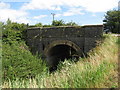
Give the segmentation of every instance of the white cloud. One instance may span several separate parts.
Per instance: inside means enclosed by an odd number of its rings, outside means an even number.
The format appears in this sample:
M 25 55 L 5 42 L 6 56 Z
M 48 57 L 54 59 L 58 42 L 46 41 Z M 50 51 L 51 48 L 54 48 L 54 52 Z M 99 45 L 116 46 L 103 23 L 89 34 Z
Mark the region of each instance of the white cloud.
M 30 21 L 26 19 L 28 18 L 24 18 L 27 16 L 27 13 L 23 11 L 18 10 L 20 11 L 16 10 L 10 9 L 0 9 L 0 12 L 3 14 L 0 14 L 0 21 L 1 21 L 5 22 L 9 17 L 10 19 L 11 20 L 15 22 L 24 23 L 22 22 L 27 23 L 29 23 L 26 21 Z
M 21 8 L 25 10 L 34 9 L 42 9 L 57 10 L 61 10 L 61 8 L 59 7 L 66 6 L 74 8 L 73 7 L 75 8 L 76 7 L 80 7 L 85 8 L 83 9 L 91 12 L 104 12 L 110 9 L 112 9 L 118 5 L 118 0 L 33 0 L 29 3 L 26 4 Z
M 78 15 L 79 14 L 80 15 L 84 15 L 84 13 L 83 13 L 81 8 L 70 8 L 69 10 L 60 14 L 59 12 L 59 14 L 55 14 L 55 17 L 65 16 L 69 16 Z
M 55 17 L 59 17 L 63 15 L 61 14 L 55 14 Z
M 43 18 L 48 16 L 46 15 L 40 15 L 38 16 L 34 16 L 33 19 L 40 19 Z
M 51 10 L 62 10 L 58 12 L 60 12 L 60 13 L 55 15 L 55 17 L 66 16 L 68 16 L 80 14 L 80 15 L 85 14 L 81 11 L 85 10 L 83 11 L 88 11 L 93 13 L 93 15 L 94 17 L 95 15 L 94 13 L 99 12 L 106 12 L 108 10 L 113 9 L 113 8 L 118 6 L 118 1 L 120 0 L 30 0 L 32 1 L 28 1 L 30 2 L 25 4 L 21 7 L 22 8 L 18 10 L 12 9 L 10 8 L 10 4 L 2 2 L 0 2 L 0 21 L 5 21 L 9 18 L 13 21 L 21 23 L 31 23 L 35 21 L 32 21 L 29 17 L 29 13 L 27 12 L 30 12 L 25 10 L 29 10 L 40 9 Z M 39 16 L 35 16 L 30 18 L 36 19 L 36 20 L 41 18 L 48 17 L 45 15 L 41 15 Z M 60 7 L 65 7 L 67 11 L 66 12 Z
M 83 10 L 80 8 L 72 8 L 66 12 L 63 13 L 63 16 L 68 16 L 77 15 L 78 14 L 83 15 L 85 13 L 80 12 Z
M 6 3 L 0 2 L 0 9 L 3 9 L 10 8 L 10 5 Z
M 55 17 L 65 16 L 69 16 L 78 15 L 79 14 L 80 15 L 84 15 L 84 13 L 83 13 L 81 8 L 70 8 L 68 11 L 60 13 L 55 14 Z
M 39 9 L 43 9 L 56 10 L 60 10 L 62 9 L 58 6 L 62 5 L 61 1 L 59 0 L 57 0 L 57 3 L 56 0 L 33 0 L 29 3 L 27 3 L 23 5 L 22 9 L 25 10 L 30 10 Z
M 0 21 L 5 22 L 6 22 L 8 18 L 13 21 L 15 22 L 24 23 L 30 23 L 30 20 L 27 18 L 28 14 L 27 12 L 20 10 L 18 10 L 10 9 L 10 5 L 2 2 L 1 4 L 0 2 L 1 7 L 0 5 L 1 9 L 0 7 L 0 14 L 1 12 L 0 17 Z
M 17 20 L 16 18 L 14 21 L 19 23 L 23 23 L 28 24 L 26 23 L 31 23 L 33 22 L 29 19 L 25 17 L 21 17 Z
M 31 0 L 2 0 L 2 2 L 29 2 Z
M 118 5 L 118 0 L 84 0 L 86 1 L 82 6 L 86 8 L 87 11 L 94 12 L 104 12 L 108 10 L 112 9 Z

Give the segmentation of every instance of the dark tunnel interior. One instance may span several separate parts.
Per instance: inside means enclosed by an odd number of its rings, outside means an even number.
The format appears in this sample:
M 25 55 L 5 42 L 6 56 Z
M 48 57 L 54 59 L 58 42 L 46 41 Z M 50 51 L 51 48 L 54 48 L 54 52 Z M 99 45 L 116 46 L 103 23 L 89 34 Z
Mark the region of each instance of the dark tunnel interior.
M 47 58 L 48 66 L 50 67 L 50 71 L 52 71 L 56 69 L 57 69 L 57 65 L 58 65 L 60 61 L 64 61 L 66 59 L 73 59 L 73 58 L 77 60 L 78 56 L 77 52 L 74 48 L 67 45 L 61 44 L 62 45 L 57 45 L 53 47 L 49 50 L 47 54 Z

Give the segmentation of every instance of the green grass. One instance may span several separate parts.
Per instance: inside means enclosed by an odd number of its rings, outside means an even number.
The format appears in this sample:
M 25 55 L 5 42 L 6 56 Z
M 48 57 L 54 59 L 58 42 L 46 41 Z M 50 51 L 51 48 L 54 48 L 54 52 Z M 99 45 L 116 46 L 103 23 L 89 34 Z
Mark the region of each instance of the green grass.
M 51 74 L 47 73 L 46 72 L 38 75 L 37 74 L 35 78 L 29 79 L 24 80 L 24 79 L 17 78 L 14 80 L 4 81 L 2 87 L 5 88 L 114 88 L 112 87 L 117 88 L 118 86 L 118 70 L 117 72 L 118 64 L 118 46 L 120 43 L 120 41 L 118 41 L 118 37 L 117 37 L 110 35 L 104 35 L 105 39 L 103 43 L 90 52 L 89 51 L 89 55 L 87 58 L 81 59 L 76 63 L 72 62 L 69 60 L 65 60 L 65 62 L 61 63 L 59 66 L 60 69 L 55 72 Z

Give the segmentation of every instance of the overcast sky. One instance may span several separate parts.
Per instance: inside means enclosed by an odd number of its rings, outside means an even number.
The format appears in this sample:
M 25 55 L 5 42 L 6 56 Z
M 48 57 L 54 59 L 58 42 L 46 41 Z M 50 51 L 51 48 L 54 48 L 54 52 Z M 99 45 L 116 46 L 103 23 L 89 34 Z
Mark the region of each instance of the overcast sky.
M 59 20 L 63 19 L 66 23 L 67 22 L 73 21 L 80 25 L 96 24 L 100 24 L 104 23 L 102 21 L 104 18 L 105 12 L 109 10 L 117 9 L 119 0 L 0 0 L 0 21 L 5 22 L 9 17 L 12 21 L 20 23 L 24 23 L 35 24 L 40 22 L 44 24 L 51 24 L 52 20 L 52 16 L 51 13 L 55 13 L 55 20 Z

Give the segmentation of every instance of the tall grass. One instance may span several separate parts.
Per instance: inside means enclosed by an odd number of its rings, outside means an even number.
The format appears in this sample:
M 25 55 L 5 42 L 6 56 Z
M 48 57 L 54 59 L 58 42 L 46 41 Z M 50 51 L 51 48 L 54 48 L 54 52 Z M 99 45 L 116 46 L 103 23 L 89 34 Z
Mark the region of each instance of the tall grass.
M 118 44 L 120 44 L 120 42 L 118 42 L 118 38 L 110 35 L 105 35 L 105 39 L 106 38 L 102 44 L 90 52 L 88 58 L 81 59 L 76 63 L 74 63 L 68 60 L 65 60 L 65 62 L 61 63 L 59 67 L 61 68 L 55 72 L 51 74 L 46 74 L 36 76 L 34 79 L 22 80 L 18 79 L 14 80 L 4 81 L 2 87 L 5 88 L 105 88 L 118 87 L 118 70 L 117 72 L 118 64 Z

